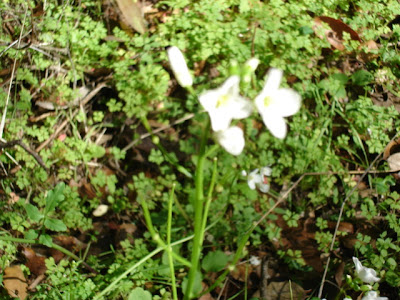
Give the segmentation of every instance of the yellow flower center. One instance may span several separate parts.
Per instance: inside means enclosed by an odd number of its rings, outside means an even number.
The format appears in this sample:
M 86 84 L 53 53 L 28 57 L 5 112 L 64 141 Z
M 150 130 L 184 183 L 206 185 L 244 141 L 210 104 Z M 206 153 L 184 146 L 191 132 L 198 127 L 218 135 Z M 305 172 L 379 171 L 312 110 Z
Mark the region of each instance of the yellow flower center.
M 216 108 L 218 108 L 222 106 L 226 106 L 228 103 L 230 98 L 229 95 L 228 95 L 224 94 L 226 95 L 221 95 L 218 99 L 217 101 Z
M 267 107 L 271 104 L 271 100 L 272 100 L 270 96 L 266 96 L 264 99 L 264 106 Z

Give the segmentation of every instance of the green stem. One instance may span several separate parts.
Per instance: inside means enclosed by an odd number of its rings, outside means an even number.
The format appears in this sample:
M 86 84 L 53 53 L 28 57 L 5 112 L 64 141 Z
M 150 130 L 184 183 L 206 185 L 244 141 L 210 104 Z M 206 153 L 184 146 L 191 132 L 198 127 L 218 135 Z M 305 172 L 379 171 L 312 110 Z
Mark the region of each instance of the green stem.
M 171 253 L 173 253 L 173 250 L 171 246 L 171 239 L 172 217 L 172 208 L 174 200 L 174 196 L 175 184 L 173 184 L 168 203 L 168 209 L 167 230 L 167 249 L 170 271 L 172 289 L 173 295 L 173 299 L 176 300 L 178 299 L 177 295 L 177 291 L 175 274 L 173 257 Z
M 217 172 L 217 160 L 218 159 L 214 158 L 213 169 L 212 178 L 211 176 L 211 181 L 209 189 L 204 207 L 204 212 L 203 216 L 202 229 L 201 231 L 203 235 L 201 239 L 204 240 L 204 235 L 207 222 L 208 215 L 209 209 L 211 203 L 213 190 L 215 185 Z
M 145 199 L 143 197 L 140 202 L 142 206 L 143 211 L 147 227 L 153 239 L 158 245 L 164 249 L 165 248 L 167 252 L 173 256 L 176 260 L 180 262 L 184 265 L 188 267 L 191 267 L 191 263 L 187 260 L 167 247 L 166 243 L 161 239 L 160 235 L 156 232 L 152 223 L 152 222 L 149 210 Z
M 186 290 L 184 294 L 184 300 L 188 300 L 196 297 L 192 293 L 194 283 L 198 269 L 199 261 L 202 247 L 203 239 L 202 227 L 203 223 L 203 211 L 204 197 L 203 193 L 204 175 L 204 164 L 206 157 L 205 152 L 205 148 L 208 137 L 208 133 L 210 128 L 210 121 L 208 121 L 201 140 L 200 148 L 196 170 L 195 179 L 195 187 L 194 210 L 195 214 L 194 219 L 194 237 L 191 258 L 191 267 L 189 272 Z
M 108 286 L 100 293 L 96 295 L 93 299 L 93 300 L 97 300 L 104 296 L 108 293 L 123 279 L 129 274 L 131 273 L 142 264 L 147 260 L 164 250 L 166 250 L 167 246 L 166 244 L 165 247 L 159 247 L 154 250 L 140 260 L 123 273 L 119 276 Z M 171 243 L 170 246 L 173 247 L 193 239 L 194 235 L 192 235 L 185 238 L 175 242 Z M 218 221 L 216 221 L 209 225 L 206 229 L 207 230 L 211 228 L 216 225 Z
M 167 245 L 163 246 L 165 247 L 159 247 L 154 250 L 140 260 L 123 273 L 108 286 L 100 293 L 93 298 L 93 300 L 97 300 L 99 299 L 108 293 L 124 278 L 129 274 L 131 273 L 142 264 L 149 259 L 160 252 L 167 249 Z M 172 247 L 179 244 L 186 242 L 193 238 L 193 234 L 192 236 L 190 236 L 175 242 L 170 245 Z
M 243 250 L 251 234 L 258 224 L 254 223 L 252 226 L 242 238 L 239 243 L 238 248 L 232 261 L 229 265 L 227 269 L 223 272 L 211 286 L 204 292 L 201 294 L 204 294 L 215 289 L 226 277 L 235 267 L 235 266 L 241 258 Z

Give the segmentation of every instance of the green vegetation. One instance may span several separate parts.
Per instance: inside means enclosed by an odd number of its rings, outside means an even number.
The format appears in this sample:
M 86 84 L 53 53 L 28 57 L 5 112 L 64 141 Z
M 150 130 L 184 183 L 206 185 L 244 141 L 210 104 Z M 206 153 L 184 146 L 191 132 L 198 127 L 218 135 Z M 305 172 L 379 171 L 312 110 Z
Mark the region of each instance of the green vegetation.
M 0 3 L 0 168 L 0 298 L 16 297 L 33 299 L 197 299 L 202 294 L 221 299 L 260 299 L 267 289 L 256 264 L 267 261 L 272 275 L 269 282 L 288 282 L 308 299 L 359 299 L 376 294 L 393 300 L 400 295 L 400 224 L 399 153 L 400 54 L 398 49 L 400 4 L 394 0 L 286 0 L 259 1 L 255 0 L 142 1 L 39 1 L 5 0 Z M 234 137 L 225 138 L 226 131 L 215 130 L 215 121 L 202 101 L 212 101 L 213 92 L 221 92 L 216 96 L 217 109 L 238 97 L 232 76 L 236 76 L 240 94 L 252 108 L 244 117 L 233 117 Z M 294 98 L 301 97 L 301 107 L 276 115 L 260 110 L 260 106 L 268 107 L 275 94 L 261 93 L 266 82 L 277 74 L 270 70 L 283 70 L 282 84 L 274 92 L 289 91 Z M 183 84 L 167 51 L 171 45 L 181 49 L 194 84 Z M 365 268 L 373 268 L 380 280 L 367 283 L 351 257 L 357 257 Z M 285 117 L 288 133 L 283 139 L 271 127 L 278 123 L 263 124 Z M 10 288 L 16 271 L 9 266 L 19 266 L 23 283 Z M 242 130 L 245 148 L 232 156 L 233 150 Z M 254 69 L 248 61 L 254 57 L 260 61 Z M 222 93 L 222 86 L 229 83 L 232 88 Z M 260 92 L 264 101 L 256 102 Z

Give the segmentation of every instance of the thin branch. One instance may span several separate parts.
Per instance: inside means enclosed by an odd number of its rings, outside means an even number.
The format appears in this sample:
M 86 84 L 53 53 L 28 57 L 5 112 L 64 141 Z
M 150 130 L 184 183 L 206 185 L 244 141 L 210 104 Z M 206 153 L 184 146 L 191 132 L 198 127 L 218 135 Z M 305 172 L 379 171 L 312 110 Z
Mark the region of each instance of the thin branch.
M 0 149 L 9 148 L 13 147 L 16 145 L 20 146 L 22 148 L 31 155 L 33 156 L 40 166 L 46 170 L 47 172 L 47 168 L 42 159 L 36 152 L 31 149 L 25 144 L 20 140 L 14 140 L 7 142 L 2 142 L 5 140 L 0 140 Z
M 141 135 L 138 139 L 136 139 L 131 142 L 126 146 L 122 149 L 122 151 L 126 151 L 133 147 L 135 145 L 140 141 L 162 131 L 166 130 L 176 125 L 184 122 L 194 117 L 194 115 L 192 112 L 184 117 L 177 120 L 170 124 L 159 128 L 151 132 L 146 133 Z
M 70 119 L 66 118 L 51 136 L 34 150 L 37 152 L 39 152 L 49 144 L 53 139 L 57 137 L 62 130 L 66 127 Z M 102 83 L 98 84 L 95 89 L 94 89 L 82 100 L 81 105 L 86 105 L 100 90 L 106 86 L 106 83 Z M 72 117 L 74 117 L 78 114 L 79 110 L 79 108 L 72 113 Z

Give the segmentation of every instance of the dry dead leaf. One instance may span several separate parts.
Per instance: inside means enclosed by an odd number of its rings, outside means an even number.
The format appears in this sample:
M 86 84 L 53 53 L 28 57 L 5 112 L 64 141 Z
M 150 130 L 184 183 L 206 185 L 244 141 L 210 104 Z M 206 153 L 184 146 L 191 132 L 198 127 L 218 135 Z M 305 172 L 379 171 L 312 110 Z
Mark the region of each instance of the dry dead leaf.
M 4 270 L 3 284 L 7 291 L 10 296 L 15 298 L 19 297 L 19 299 L 24 300 L 27 296 L 27 289 L 28 285 L 27 285 L 25 277 L 19 265 L 8 267 Z
M 266 291 L 267 293 L 267 298 L 265 299 L 272 300 L 303 300 L 305 297 L 305 292 L 303 288 L 294 282 L 290 281 L 285 281 L 281 282 L 270 282 L 267 287 Z
M 400 139 L 396 139 L 396 140 L 390 142 L 386 147 L 383 154 L 383 159 L 386 160 L 388 159 L 388 157 L 396 153 L 399 153 L 400 151 Z
M 335 280 L 339 287 L 343 286 L 342 285 L 344 271 L 345 267 L 345 263 L 342 261 L 337 268 L 335 274 Z
M 387 158 L 387 161 L 389 165 L 389 167 L 391 171 L 395 171 L 400 169 L 400 152 L 398 152 L 392 155 Z
M 356 32 L 347 25 L 341 21 L 333 18 L 324 16 L 314 18 L 314 24 L 313 29 L 316 35 L 321 39 L 326 38 L 332 47 L 341 51 L 345 50 L 345 47 L 343 43 L 343 33 L 345 32 L 349 34 L 352 40 L 361 42 L 361 38 L 359 36 L 357 32 Z M 324 30 L 324 37 L 320 33 L 321 28 L 324 28 L 323 23 L 327 24 L 330 28 L 330 30 Z
M 142 6 L 140 5 L 142 4 L 137 1 L 129 0 L 116 0 L 116 2 L 121 13 L 121 19 L 130 27 L 141 34 L 144 34 L 146 31 L 145 20 L 143 16 Z
M 45 259 L 47 259 L 43 256 L 38 256 L 34 250 L 30 248 L 23 248 L 23 254 L 27 260 L 28 261 L 24 264 L 30 269 L 31 273 L 37 276 L 44 274 L 46 271 Z
M 18 195 L 13 192 L 10 192 L 9 195 L 10 197 L 8 201 L 8 204 L 11 205 L 15 204 L 20 198 Z

